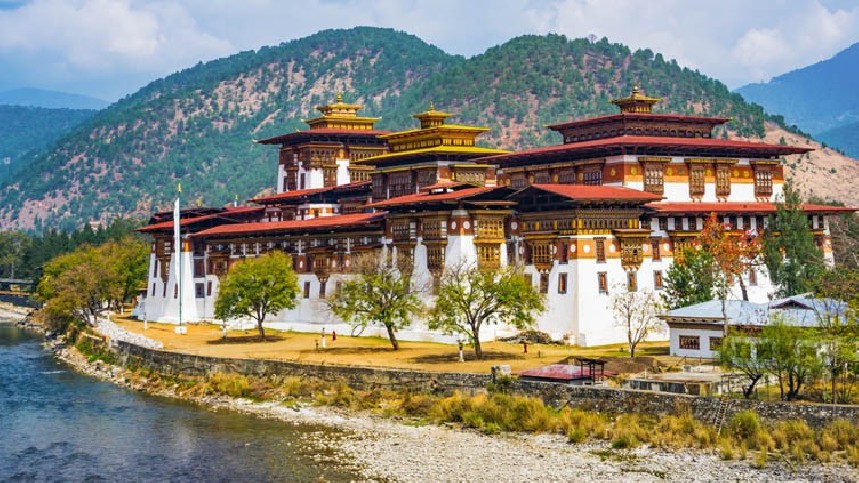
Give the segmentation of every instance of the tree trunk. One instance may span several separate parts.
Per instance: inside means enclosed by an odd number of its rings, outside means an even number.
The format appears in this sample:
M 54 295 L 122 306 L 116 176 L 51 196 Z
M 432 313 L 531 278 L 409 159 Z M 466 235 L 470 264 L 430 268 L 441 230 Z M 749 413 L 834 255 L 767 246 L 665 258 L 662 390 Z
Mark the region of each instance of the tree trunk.
M 744 281 L 742 277 L 742 275 L 741 275 L 739 276 L 738 276 L 740 288 L 741 288 L 742 299 L 743 301 L 747 301 L 749 300 L 748 295 L 748 291 Z
M 757 383 L 760 379 L 762 375 L 758 375 L 754 376 L 750 376 L 750 383 L 747 387 L 743 389 L 743 395 L 745 399 L 749 399 L 751 396 Z
M 832 404 L 837 404 L 837 371 L 833 365 L 831 372 L 832 399 Z
M 265 333 L 263 325 L 263 319 L 258 319 L 258 329 L 261 341 L 265 341 Z
M 479 338 L 479 328 L 473 326 L 472 334 L 476 357 L 479 361 L 483 359 L 483 354 Z
M 388 333 L 389 339 L 391 343 L 394 350 L 398 350 L 399 348 L 399 344 L 394 330 L 394 326 L 390 324 L 386 324 L 386 328 Z

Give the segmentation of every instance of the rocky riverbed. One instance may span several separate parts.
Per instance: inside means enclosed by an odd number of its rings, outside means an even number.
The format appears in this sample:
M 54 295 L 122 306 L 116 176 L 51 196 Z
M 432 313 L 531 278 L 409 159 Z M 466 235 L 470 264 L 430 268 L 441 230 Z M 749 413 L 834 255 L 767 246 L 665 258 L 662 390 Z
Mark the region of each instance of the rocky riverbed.
M 331 454 L 343 454 L 342 464 L 356 470 L 370 481 L 589 481 L 859 481 L 859 473 L 852 467 L 841 465 L 812 465 L 792 467 L 785 463 L 770 462 L 765 469 L 754 468 L 752 461 L 723 461 L 716 453 L 691 450 L 672 452 L 643 447 L 631 450 L 613 450 L 607 442 L 590 442 L 582 444 L 568 444 L 562 436 L 513 434 L 486 436 L 476 432 L 442 426 L 415 425 L 366 413 L 356 413 L 325 407 L 267 402 L 262 403 L 236 398 L 205 396 L 193 401 L 214 410 L 230 410 L 289 422 L 322 424 L 347 431 L 349 436 L 332 439 L 321 434 L 315 443 L 332 450 L 329 455 L 320 455 L 320 459 L 332 458 Z M 122 368 L 109 366 L 98 361 L 90 363 L 73 349 L 62 347 L 57 350 L 57 355 L 83 372 L 138 390 L 148 390 L 144 381 L 129 378 Z M 158 395 L 178 397 L 174 390 L 168 389 Z

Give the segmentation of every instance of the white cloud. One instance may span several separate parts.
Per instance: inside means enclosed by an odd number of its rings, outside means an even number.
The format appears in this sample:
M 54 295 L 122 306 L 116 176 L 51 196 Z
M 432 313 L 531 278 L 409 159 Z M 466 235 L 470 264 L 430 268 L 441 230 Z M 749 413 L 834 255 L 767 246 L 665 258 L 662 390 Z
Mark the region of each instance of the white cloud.
M 452 53 L 474 55 L 520 34 L 561 33 L 573 38 L 594 34 L 638 48 L 648 48 L 726 82 L 731 87 L 761 80 L 826 58 L 859 40 L 859 4 L 851 0 L 795 0 L 692 2 L 685 0 L 502 0 L 308 0 L 298 1 L 258 0 L 30 0 L 20 5 L 15 1 L 0 10 L 0 71 L 4 65 L 16 67 L 20 84 L 37 79 L 58 84 L 123 83 L 125 91 L 199 61 L 306 36 L 322 29 L 368 25 L 405 30 Z M 0 72 L 0 82 L 11 83 L 14 75 Z

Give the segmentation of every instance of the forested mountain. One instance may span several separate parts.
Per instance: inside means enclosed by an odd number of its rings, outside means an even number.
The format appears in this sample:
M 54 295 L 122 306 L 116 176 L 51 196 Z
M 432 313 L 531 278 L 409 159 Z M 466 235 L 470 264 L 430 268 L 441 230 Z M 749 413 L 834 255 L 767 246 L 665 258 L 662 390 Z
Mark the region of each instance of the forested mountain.
M 0 105 L 0 183 L 6 180 L 19 169 L 21 160 L 28 155 L 33 155 L 46 149 L 61 137 L 91 117 L 96 111 L 81 109 L 52 109 L 32 107 L 10 106 Z
M 849 124 L 843 125 L 820 133 L 814 136 L 821 141 L 831 146 L 838 148 L 849 156 L 855 158 L 859 158 L 859 122 L 854 122 Z
M 313 106 L 330 101 L 342 90 L 345 100 L 365 104 L 363 114 L 382 116 L 379 129 L 406 129 L 416 126 L 410 115 L 425 110 L 430 102 L 456 115 L 454 122 L 485 124 L 493 129 L 483 140 L 488 145 L 516 148 L 559 142 L 542 125 L 578 117 L 616 112 L 609 99 L 626 95 L 636 82 L 648 94 L 667 98 L 658 107 L 660 111 L 721 115 L 735 119 L 728 126 L 736 134 L 763 137 L 765 115 L 760 107 L 745 103 L 739 95 L 730 93 L 724 85 L 646 50 L 633 52 L 623 45 L 553 35 L 519 37 L 470 59 L 450 55 L 409 34 L 386 29 L 327 30 L 306 38 L 197 65 L 153 83 L 101 111 L 33 163 L 32 168 L 0 190 L 0 221 L 3 225 L 33 228 L 75 226 L 86 220 L 106 220 L 128 213 L 145 214 L 165 206 L 175 193 L 176 182 L 181 181 L 186 197 L 217 205 L 231 201 L 236 194 L 242 200 L 274 185 L 276 152 L 251 141 L 306 127 L 300 121 L 314 115 Z
M 816 134 L 843 125 L 859 121 L 859 91 L 856 87 L 856 80 L 859 75 L 859 42 L 839 53 L 830 59 L 776 77 L 767 83 L 749 84 L 736 90 L 747 100 L 760 104 L 769 112 L 781 114 L 789 124 L 795 124 L 804 131 Z
M 97 110 L 108 106 L 110 102 L 88 96 L 77 94 L 26 87 L 0 92 L 0 105 L 26 106 L 31 107 L 39 107 L 53 109 L 78 109 Z

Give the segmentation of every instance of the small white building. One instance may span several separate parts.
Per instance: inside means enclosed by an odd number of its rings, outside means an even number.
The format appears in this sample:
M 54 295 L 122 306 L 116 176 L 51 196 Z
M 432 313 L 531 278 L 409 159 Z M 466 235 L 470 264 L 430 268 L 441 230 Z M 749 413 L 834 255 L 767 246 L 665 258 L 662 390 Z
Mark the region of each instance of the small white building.
M 726 320 L 729 327 L 743 329 L 745 333 L 754 334 L 776 317 L 786 324 L 807 327 L 817 327 L 828 318 L 845 316 L 847 304 L 839 300 L 814 298 L 809 294 L 802 294 L 765 303 L 737 300 L 726 300 L 724 308 L 721 300 L 713 300 L 686 307 L 672 310 L 660 316 L 669 326 L 670 355 L 700 358 L 715 358 L 726 331 Z

